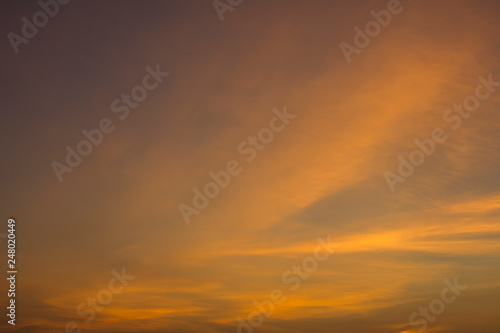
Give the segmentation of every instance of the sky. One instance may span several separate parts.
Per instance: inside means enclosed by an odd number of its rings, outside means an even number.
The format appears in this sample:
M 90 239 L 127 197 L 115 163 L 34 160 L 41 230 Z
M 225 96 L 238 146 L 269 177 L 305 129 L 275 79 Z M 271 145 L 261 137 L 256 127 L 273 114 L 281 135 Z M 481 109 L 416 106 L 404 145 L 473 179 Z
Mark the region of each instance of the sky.
M 489 333 L 499 331 L 500 272 L 500 112 L 500 49 L 499 2 L 491 0 L 391 1 L 180 0 L 164 1 L 26 1 L 7 0 L 0 3 L 3 38 L 1 53 L 2 107 L 0 123 L 2 225 L 0 247 L 7 254 L 7 219 L 16 220 L 16 326 L 8 324 L 4 311 L 0 330 L 27 333 L 86 332 L 205 333 L 379 333 Z M 9 304 L 7 280 L 1 283 L 3 309 Z M 23 24 L 45 19 L 35 33 Z M 45 7 L 52 15 L 37 14 Z M 0 266 L 7 271 L 7 257 Z

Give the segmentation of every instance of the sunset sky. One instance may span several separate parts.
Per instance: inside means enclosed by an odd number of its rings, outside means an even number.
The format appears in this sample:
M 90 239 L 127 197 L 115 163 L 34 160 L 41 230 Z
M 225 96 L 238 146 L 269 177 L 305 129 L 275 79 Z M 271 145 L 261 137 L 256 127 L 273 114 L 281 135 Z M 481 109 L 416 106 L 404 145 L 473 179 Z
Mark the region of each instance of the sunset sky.
M 7 282 L 0 283 L 3 311 L 0 330 L 27 333 L 63 333 L 68 325 L 74 332 L 105 333 L 134 332 L 155 333 L 423 333 L 423 315 L 414 316 L 421 324 L 409 323 L 411 315 L 430 304 L 442 304 L 442 290 L 455 281 L 466 287 L 434 320 L 427 320 L 425 333 L 492 333 L 500 331 L 500 1 L 405 0 L 377 1 L 222 0 L 122 1 L 73 0 L 63 5 L 34 36 L 14 48 L 8 33 L 22 36 L 23 16 L 32 22 L 41 5 L 35 1 L 1 1 L 2 44 L 1 172 L 2 253 L 6 253 L 7 218 L 16 219 L 17 259 L 16 326 L 9 325 L 5 315 Z M 372 12 L 399 10 L 365 45 L 346 58 L 342 43 L 356 47 L 356 26 L 364 33 L 366 24 L 374 19 Z M 65 156 L 85 138 L 82 130 L 110 129 L 76 167 L 69 167 Z M 110 280 L 124 269 L 132 279 L 90 318 L 87 299 L 108 293 Z M 255 327 L 248 324 L 249 315 L 275 290 L 281 290 L 285 299 Z M 238 170 L 213 198 L 193 200 L 230 163 Z M 303 278 L 292 270 L 313 258 L 319 245 L 334 244 L 320 249 L 325 258 Z M 127 106 L 121 95 L 153 85 L 144 100 Z M 410 155 L 424 158 L 408 177 L 400 176 L 401 160 L 410 161 Z M 453 112 L 453 108 L 477 99 L 478 90 L 483 96 L 473 112 Z M 429 154 L 416 153 L 416 140 L 435 146 Z M 435 129 L 447 138 L 444 142 L 430 144 Z M 260 135 L 269 143 L 252 147 L 252 139 Z M 388 172 L 403 179 L 389 186 Z M 57 177 L 56 164 L 72 170 Z M 1 269 L 7 271 L 7 257 L 3 254 Z M 188 220 L 180 207 L 190 207 Z

